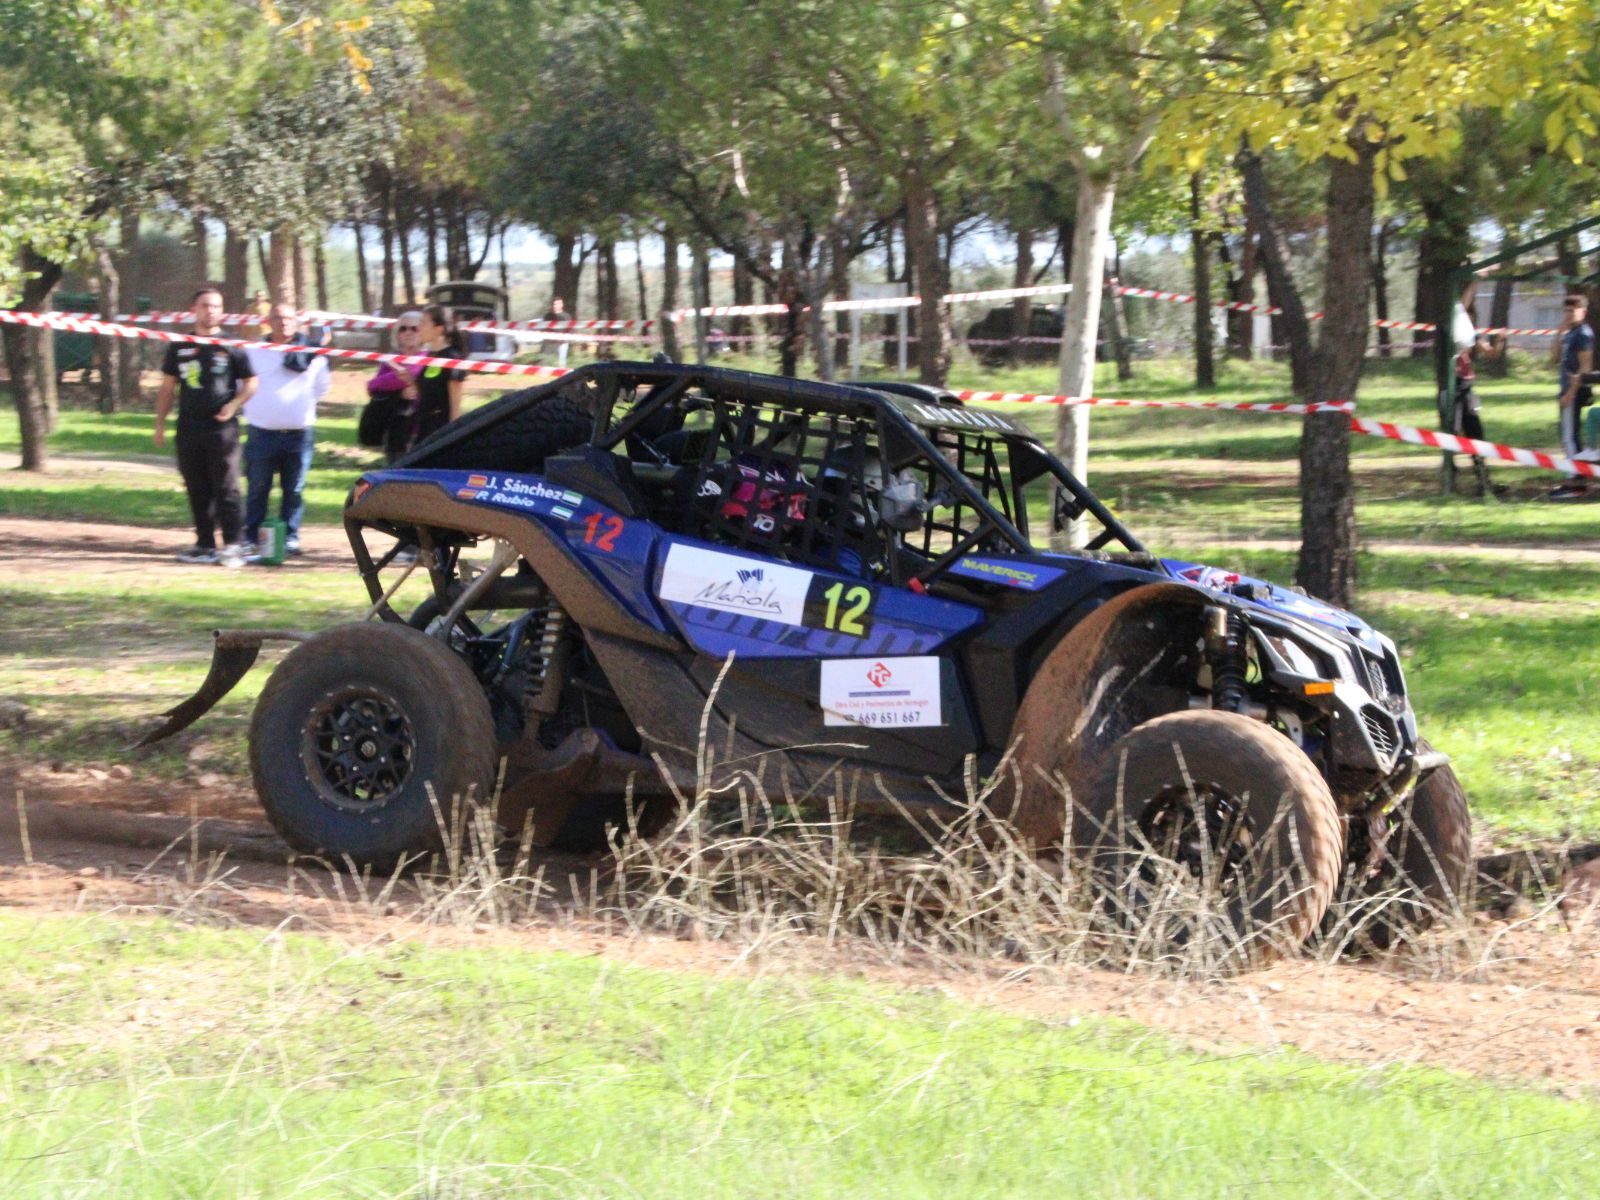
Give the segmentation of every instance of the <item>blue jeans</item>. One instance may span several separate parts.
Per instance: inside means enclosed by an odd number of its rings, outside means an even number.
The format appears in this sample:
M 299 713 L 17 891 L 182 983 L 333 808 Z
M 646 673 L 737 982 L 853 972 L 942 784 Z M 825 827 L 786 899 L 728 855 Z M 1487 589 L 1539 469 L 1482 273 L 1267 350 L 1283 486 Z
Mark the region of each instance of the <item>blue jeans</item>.
M 281 479 L 281 515 L 288 537 L 298 537 L 304 508 L 303 493 L 304 480 L 310 465 L 313 447 L 313 429 L 275 430 L 250 426 L 244 452 L 244 462 L 247 484 L 244 538 L 253 543 L 258 540 L 260 527 L 267 515 L 268 502 L 275 476 Z

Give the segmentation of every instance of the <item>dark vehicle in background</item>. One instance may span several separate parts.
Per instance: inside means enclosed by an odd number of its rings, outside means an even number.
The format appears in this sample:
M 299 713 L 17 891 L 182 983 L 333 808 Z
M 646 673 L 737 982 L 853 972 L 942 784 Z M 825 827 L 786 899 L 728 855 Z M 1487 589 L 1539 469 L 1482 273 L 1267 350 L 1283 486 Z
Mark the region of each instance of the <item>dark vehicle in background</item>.
M 430 285 L 427 294 L 429 303 L 449 306 L 459 322 L 504 320 L 506 298 L 504 290 L 496 286 L 476 281 L 452 280 Z M 494 331 L 465 329 L 463 333 L 471 359 L 509 361 L 516 356 L 517 341 L 507 334 Z

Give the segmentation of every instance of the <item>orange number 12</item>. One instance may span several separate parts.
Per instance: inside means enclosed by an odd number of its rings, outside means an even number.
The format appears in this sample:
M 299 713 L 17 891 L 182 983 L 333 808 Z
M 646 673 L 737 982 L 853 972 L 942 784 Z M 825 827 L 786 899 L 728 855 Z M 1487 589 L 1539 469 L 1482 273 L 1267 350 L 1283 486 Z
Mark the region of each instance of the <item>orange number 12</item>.
M 605 516 L 599 513 L 591 513 L 585 520 L 585 543 L 595 545 L 599 550 L 609 553 L 614 550 L 616 540 L 624 528 L 624 520 L 616 516 Z

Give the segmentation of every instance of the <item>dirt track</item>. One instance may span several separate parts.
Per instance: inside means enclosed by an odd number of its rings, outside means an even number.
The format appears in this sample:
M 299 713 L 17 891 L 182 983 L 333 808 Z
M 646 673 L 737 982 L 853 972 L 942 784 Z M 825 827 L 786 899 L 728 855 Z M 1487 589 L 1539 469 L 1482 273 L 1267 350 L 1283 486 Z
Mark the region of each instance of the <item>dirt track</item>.
M 750 959 L 743 947 L 662 939 L 617 940 L 555 914 L 522 927 L 443 928 L 419 923 L 419 898 L 405 890 L 382 912 L 350 900 L 350 882 L 313 868 L 289 868 L 242 778 L 171 784 L 140 777 L 135 767 L 56 769 L 25 754 L 0 761 L 0 905 L 44 914 L 71 910 L 181 914 L 257 926 L 292 925 L 360 937 L 443 937 L 607 955 L 674 969 L 734 973 L 795 966 L 865 974 L 893 986 L 933 987 L 1053 1021 L 1098 1014 L 1127 1018 L 1213 1048 L 1294 1046 L 1326 1058 L 1370 1063 L 1425 1062 L 1457 1070 L 1600 1092 L 1600 917 L 1593 913 L 1528 912 L 1517 922 L 1481 917 L 1462 927 L 1453 945 L 1385 964 L 1293 962 L 1222 983 L 1179 983 L 1084 970 L 1056 977 L 1016 976 L 1011 963 L 888 966 L 789 942 L 772 958 Z M 184 541 L 184 532 L 0 518 L 0 572 L 11 578 L 100 577 L 175 567 L 169 557 Z M 340 531 L 314 528 L 306 538 L 309 552 L 292 570 L 349 570 Z M 551 855 L 552 877 L 585 879 L 595 863 Z M 26 844 L 16 804 L 31 816 Z

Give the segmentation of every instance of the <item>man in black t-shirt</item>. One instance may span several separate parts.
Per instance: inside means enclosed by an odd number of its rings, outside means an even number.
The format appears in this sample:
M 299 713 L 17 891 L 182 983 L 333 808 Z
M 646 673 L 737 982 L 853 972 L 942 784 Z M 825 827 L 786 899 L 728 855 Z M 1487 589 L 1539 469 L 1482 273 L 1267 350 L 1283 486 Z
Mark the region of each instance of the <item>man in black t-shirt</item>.
M 218 562 L 231 566 L 243 565 L 244 555 L 239 545 L 242 509 L 239 487 L 239 426 L 236 414 L 255 391 L 256 381 L 246 352 L 241 348 L 189 343 L 170 343 L 161 367 L 163 378 L 156 402 L 154 442 L 164 446 L 166 420 L 176 397 L 178 408 L 176 439 L 177 461 L 192 508 L 197 540 L 194 546 L 178 553 L 178 561 L 196 563 Z M 200 288 L 193 297 L 194 333 L 204 337 L 219 337 L 223 298 L 215 288 Z M 219 552 L 214 537 L 220 523 L 223 544 Z

